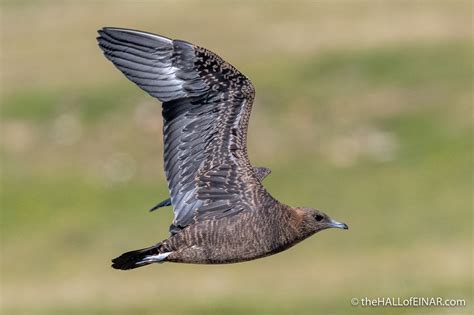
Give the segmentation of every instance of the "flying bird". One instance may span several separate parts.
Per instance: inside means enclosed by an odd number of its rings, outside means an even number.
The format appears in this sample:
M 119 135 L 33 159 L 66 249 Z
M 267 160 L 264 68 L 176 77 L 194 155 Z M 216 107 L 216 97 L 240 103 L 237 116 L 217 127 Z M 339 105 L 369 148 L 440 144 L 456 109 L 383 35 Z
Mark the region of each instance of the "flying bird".
M 247 261 L 278 253 L 322 230 L 330 228 L 348 229 L 347 225 L 334 220 L 320 210 L 303 207 L 292 207 L 284 204 L 272 197 L 262 184 L 262 180 L 271 171 L 266 168 L 254 168 L 249 161 L 246 144 L 247 130 L 255 93 L 254 87 L 248 78 L 231 65 L 209 50 L 181 40 L 174 40 L 155 34 L 127 29 L 107 27 L 99 30 L 98 43 L 104 54 L 126 77 L 162 103 L 164 146 L 164 167 L 171 199 L 157 205 L 153 209 L 170 204 L 173 208 L 174 215 L 169 237 L 153 246 L 127 252 L 112 260 L 112 268 L 127 270 L 155 263 L 170 262 L 204 264 L 221 264 Z

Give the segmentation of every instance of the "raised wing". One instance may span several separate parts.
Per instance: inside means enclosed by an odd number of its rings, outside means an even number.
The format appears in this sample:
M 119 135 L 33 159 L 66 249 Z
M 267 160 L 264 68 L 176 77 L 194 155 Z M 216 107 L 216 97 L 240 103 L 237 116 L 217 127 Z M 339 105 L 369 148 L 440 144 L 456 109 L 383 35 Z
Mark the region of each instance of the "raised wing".
M 132 81 L 151 95 L 163 102 L 164 134 L 164 159 L 165 171 L 175 216 L 171 229 L 172 233 L 197 221 L 233 215 L 245 210 L 256 208 L 260 202 L 271 197 L 262 186 L 248 160 L 246 146 L 247 127 L 254 96 L 254 89 L 250 81 L 232 66 L 210 51 L 183 41 L 173 40 L 153 34 L 130 30 L 114 28 L 103 28 L 99 33 L 98 41 L 107 58 Z

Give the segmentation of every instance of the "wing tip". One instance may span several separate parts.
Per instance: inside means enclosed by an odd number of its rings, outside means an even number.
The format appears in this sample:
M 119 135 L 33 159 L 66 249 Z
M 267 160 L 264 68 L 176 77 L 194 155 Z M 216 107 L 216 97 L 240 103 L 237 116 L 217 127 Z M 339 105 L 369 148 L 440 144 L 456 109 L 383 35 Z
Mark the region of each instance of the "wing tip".
M 99 38 L 104 36 L 104 34 L 110 36 L 114 38 L 115 36 L 113 35 L 120 35 L 131 34 L 136 36 L 143 37 L 164 42 L 168 44 L 172 43 L 174 41 L 173 40 L 165 36 L 160 35 L 148 32 L 132 29 L 117 27 L 111 27 L 107 26 L 101 28 L 97 31 L 99 35 L 98 39 Z

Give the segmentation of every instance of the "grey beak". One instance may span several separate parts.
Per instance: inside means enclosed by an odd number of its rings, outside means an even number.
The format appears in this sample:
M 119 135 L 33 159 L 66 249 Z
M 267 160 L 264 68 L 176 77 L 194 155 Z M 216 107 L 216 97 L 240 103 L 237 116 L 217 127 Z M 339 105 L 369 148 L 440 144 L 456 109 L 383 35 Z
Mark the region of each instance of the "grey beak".
M 348 225 L 344 223 L 339 222 L 332 219 L 331 218 L 330 225 L 331 227 L 336 228 L 343 229 L 347 230 L 348 229 Z

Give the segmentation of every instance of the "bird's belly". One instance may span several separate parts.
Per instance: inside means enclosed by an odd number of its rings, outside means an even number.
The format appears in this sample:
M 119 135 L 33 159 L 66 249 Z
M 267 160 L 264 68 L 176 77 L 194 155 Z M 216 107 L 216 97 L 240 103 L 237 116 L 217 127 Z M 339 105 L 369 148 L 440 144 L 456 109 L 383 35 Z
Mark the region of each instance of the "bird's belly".
M 241 262 L 255 259 L 271 255 L 282 251 L 290 247 L 296 243 L 288 240 L 282 240 L 277 237 L 268 237 L 268 235 L 244 235 L 235 235 L 230 238 L 228 237 L 224 238 L 214 237 L 179 249 L 172 253 L 166 260 L 170 262 L 204 264 L 224 264 Z
M 172 253 L 166 260 L 170 262 L 200 264 L 227 264 L 247 261 L 271 255 L 286 249 L 262 250 L 242 251 L 226 248 L 212 248 L 212 249 L 200 247 L 194 245 L 189 248 Z

